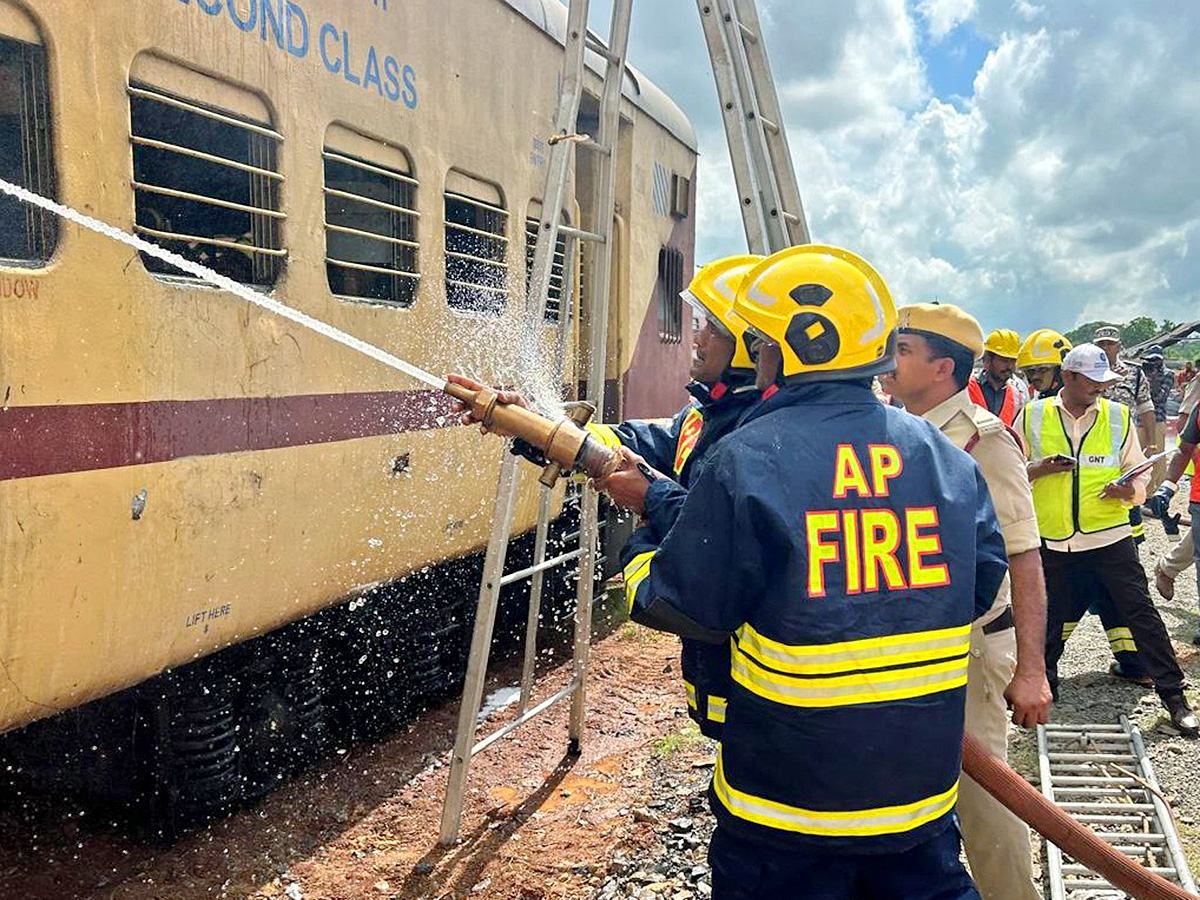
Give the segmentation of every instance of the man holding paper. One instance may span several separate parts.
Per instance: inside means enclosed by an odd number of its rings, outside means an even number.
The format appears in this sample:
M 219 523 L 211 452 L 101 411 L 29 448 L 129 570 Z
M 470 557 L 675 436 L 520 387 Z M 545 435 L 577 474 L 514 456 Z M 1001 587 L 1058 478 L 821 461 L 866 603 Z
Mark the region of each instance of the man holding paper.
M 1122 377 L 1111 370 L 1105 351 L 1093 344 L 1082 344 L 1068 353 L 1062 364 L 1064 387 L 1058 395 L 1030 403 L 1014 420 L 1014 429 L 1023 436 L 1042 545 L 1042 557 L 1048 596 L 1046 651 L 1047 677 L 1057 697 L 1057 665 L 1065 643 L 1063 625 L 1077 621 L 1097 594 L 1106 591 L 1133 634 L 1145 668 L 1176 728 L 1189 737 L 1200 735 L 1200 724 L 1183 696 L 1184 679 L 1165 627 L 1149 595 L 1146 577 L 1134 545 L 1128 515 L 1129 506 L 1143 503 L 1150 472 L 1132 473 L 1146 461 L 1128 407 L 1102 397 L 1106 387 Z

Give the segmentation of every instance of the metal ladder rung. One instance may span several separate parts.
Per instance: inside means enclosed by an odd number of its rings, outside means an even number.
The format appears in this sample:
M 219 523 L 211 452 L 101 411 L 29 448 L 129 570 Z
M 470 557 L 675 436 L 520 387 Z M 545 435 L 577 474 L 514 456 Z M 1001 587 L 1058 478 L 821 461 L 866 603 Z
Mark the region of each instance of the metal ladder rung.
M 589 31 L 585 37 L 585 45 L 587 49 L 595 53 L 603 58 L 610 63 L 619 63 L 623 62 L 622 57 L 615 53 L 597 36 Z
M 750 44 L 757 44 L 761 37 L 754 31 L 743 23 L 738 20 L 737 26 L 745 41 Z
M 1131 815 L 1107 815 L 1082 813 L 1071 817 L 1077 821 L 1087 824 L 1123 825 L 1137 826 L 1145 822 L 1150 818 L 1145 814 Z
M 1100 733 L 1114 734 L 1119 736 L 1127 734 L 1121 726 L 1108 724 L 1087 724 L 1079 725 L 1057 724 L 1050 724 L 1041 726 L 1048 735 L 1056 733 L 1069 732 L 1094 734 L 1092 733 Z
M 1084 866 L 1077 864 L 1070 864 L 1062 866 L 1062 871 L 1064 875 L 1090 875 L 1095 877 L 1096 873 Z M 1143 866 L 1146 870 L 1165 877 L 1177 875 L 1177 870 L 1172 867 L 1155 867 Z M 1075 886 L 1070 881 L 1067 886 Z
M 581 240 L 603 244 L 607 242 L 607 237 L 604 235 L 580 229 L 565 225 L 560 225 L 558 229 L 560 233 Z
M 780 125 L 760 114 L 757 115 L 757 120 L 761 123 L 765 130 L 774 135 L 778 135 L 780 132 Z M 750 113 L 749 116 L 752 120 L 756 117 L 754 113 Z
M 1056 778 L 1055 783 L 1082 785 L 1105 784 L 1117 784 L 1141 787 L 1136 780 L 1128 777 L 1102 776 L 1085 776 L 1067 775 Z
M 1110 812 L 1114 810 L 1121 812 L 1152 812 L 1156 810 L 1152 803 L 1127 803 L 1081 802 L 1067 802 L 1058 804 L 1063 810 L 1068 812 L 1077 811 L 1081 812 L 1104 811 Z
M 1136 765 L 1137 761 L 1131 754 L 1099 753 L 1061 751 L 1057 752 L 1052 751 L 1049 755 L 1051 762 L 1069 762 L 1076 760 L 1087 762 L 1115 762 Z
M 1140 842 L 1148 845 L 1153 844 L 1158 845 L 1166 843 L 1165 835 L 1161 833 L 1141 833 L 1109 832 L 1095 831 L 1094 834 L 1103 840 L 1108 841 L 1124 840 L 1128 841 L 1135 838 Z
M 611 147 L 591 139 L 577 142 L 577 147 L 591 151 L 600 155 L 607 155 L 611 154 Z
M 485 749 L 493 743 L 506 736 L 521 725 L 535 717 L 573 693 L 579 686 L 578 678 L 573 678 L 566 687 L 516 718 L 511 722 L 474 744 L 470 751 L 472 757 Z
M 538 572 L 549 570 L 582 555 L 583 550 L 580 548 L 560 555 L 549 560 L 503 576 L 500 581 L 502 587 L 527 578 Z

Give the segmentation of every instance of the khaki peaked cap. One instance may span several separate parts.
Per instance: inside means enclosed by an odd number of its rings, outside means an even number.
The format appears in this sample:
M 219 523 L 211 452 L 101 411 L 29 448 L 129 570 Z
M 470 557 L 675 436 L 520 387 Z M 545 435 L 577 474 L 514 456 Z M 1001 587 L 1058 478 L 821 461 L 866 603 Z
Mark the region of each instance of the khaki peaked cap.
M 977 359 L 982 355 L 984 348 L 984 336 L 979 322 L 972 316 L 957 306 L 945 304 L 921 303 L 904 306 L 897 311 L 900 331 L 911 330 L 936 334 L 958 344 L 966 349 Z

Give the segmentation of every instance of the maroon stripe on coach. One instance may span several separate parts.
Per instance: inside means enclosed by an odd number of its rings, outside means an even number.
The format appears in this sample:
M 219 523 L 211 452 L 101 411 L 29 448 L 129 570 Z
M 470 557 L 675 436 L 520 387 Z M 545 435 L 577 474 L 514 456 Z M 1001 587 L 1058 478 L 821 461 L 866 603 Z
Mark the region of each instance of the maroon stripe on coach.
M 163 462 L 185 457 L 214 455 L 334 442 L 452 426 L 459 422 L 451 411 L 451 398 L 435 390 L 300 395 L 292 396 L 19 407 L 0 408 L 0 480 L 5 480 Z

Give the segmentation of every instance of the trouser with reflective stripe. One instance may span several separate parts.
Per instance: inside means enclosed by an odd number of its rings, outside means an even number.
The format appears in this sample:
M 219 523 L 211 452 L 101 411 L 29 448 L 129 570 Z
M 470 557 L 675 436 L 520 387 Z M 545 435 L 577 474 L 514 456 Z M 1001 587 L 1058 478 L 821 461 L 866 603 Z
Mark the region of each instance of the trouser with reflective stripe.
M 1135 506 L 1130 508 L 1129 513 L 1129 520 L 1135 545 L 1140 546 L 1145 540 L 1145 525 L 1140 507 Z
M 1145 675 L 1145 668 L 1140 659 L 1132 632 L 1118 611 L 1111 597 L 1106 590 L 1102 590 L 1088 609 L 1099 616 L 1106 633 L 1113 655 L 1119 663 L 1123 672 L 1128 676 L 1137 677 Z
M 713 900 L 979 900 L 979 895 L 959 858 L 959 830 L 951 825 L 929 840 L 898 854 L 841 854 L 778 848 L 730 834 L 726 828 L 718 827 L 708 850 L 712 871 Z
M 960 783 L 957 811 L 961 819 L 964 849 L 977 887 L 984 900 L 1041 900 L 1042 894 L 1034 883 L 1028 826 L 964 773 Z M 1006 759 L 1009 715 L 1004 694 L 1016 668 L 1016 635 L 1013 627 L 986 636 L 980 626 L 971 629 L 971 641 L 966 704 L 966 730 L 998 758 Z
M 1041 549 L 1048 596 L 1046 647 L 1047 676 L 1053 689 L 1057 690 L 1057 664 L 1064 650 L 1063 627 L 1065 623 L 1078 621 L 1097 595 L 1106 592 L 1133 635 L 1146 673 L 1151 677 L 1160 696 L 1182 692 L 1184 679 L 1164 624 L 1150 597 L 1146 579 L 1132 538 L 1125 538 L 1113 544 L 1093 550 L 1071 553 Z

